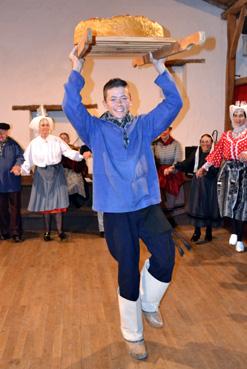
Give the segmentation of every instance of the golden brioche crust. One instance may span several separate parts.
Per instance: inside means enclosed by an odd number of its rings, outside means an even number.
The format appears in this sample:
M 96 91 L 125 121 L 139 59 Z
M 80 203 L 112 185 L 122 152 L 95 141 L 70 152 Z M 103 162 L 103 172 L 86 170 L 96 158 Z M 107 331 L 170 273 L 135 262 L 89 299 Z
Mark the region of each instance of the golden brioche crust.
M 87 20 L 79 22 L 75 29 L 74 34 L 74 44 L 78 43 L 87 29 L 91 28 L 93 32 L 96 36 L 108 36 L 149 37 L 166 37 L 168 33 L 164 27 L 158 23 L 153 21 L 146 17 L 142 16 L 121 15 L 119 16 L 114 16 L 110 18 L 91 18 Z

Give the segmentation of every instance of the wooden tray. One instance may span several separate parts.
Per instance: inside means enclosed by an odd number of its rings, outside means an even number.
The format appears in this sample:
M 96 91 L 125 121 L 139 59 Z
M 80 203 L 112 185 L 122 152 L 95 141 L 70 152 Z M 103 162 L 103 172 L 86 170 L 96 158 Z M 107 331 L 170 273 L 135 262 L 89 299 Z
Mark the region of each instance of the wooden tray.
M 119 56 L 123 55 L 134 56 L 138 54 L 143 54 L 147 52 L 156 50 L 164 46 L 170 47 L 177 42 L 172 38 L 165 38 L 159 37 L 155 38 L 149 37 L 141 37 L 119 36 L 96 36 L 93 31 L 90 27 L 85 33 L 82 38 L 78 44 L 78 56 L 82 57 L 89 53 L 92 56 L 97 56 L 101 55 L 106 56 L 112 56 L 117 54 Z
M 133 60 L 133 66 L 139 66 L 145 64 L 150 63 L 148 52 L 152 52 L 154 57 L 158 59 L 164 58 L 190 49 L 195 45 L 202 45 L 205 40 L 205 32 L 197 32 L 180 40 L 176 40 L 172 38 L 165 38 L 159 37 L 155 38 L 149 37 L 104 36 L 95 36 L 92 29 L 88 29 L 83 36 L 78 45 L 78 56 L 82 58 L 89 54 L 92 56 L 139 56 Z

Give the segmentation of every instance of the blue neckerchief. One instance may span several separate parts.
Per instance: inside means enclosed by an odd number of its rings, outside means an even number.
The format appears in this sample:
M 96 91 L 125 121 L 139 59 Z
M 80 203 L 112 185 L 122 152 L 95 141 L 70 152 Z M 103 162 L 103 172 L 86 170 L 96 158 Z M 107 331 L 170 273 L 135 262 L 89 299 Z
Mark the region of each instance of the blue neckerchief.
M 108 110 L 107 112 L 103 113 L 101 117 L 100 118 L 106 121 L 109 121 L 115 124 L 121 128 L 123 128 L 123 137 L 124 147 L 127 148 L 129 143 L 129 138 L 126 129 L 126 125 L 131 122 L 132 122 L 134 118 L 133 115 L 128 112 L 125 116 L 125 117 L 120 120 L 120 121 L 113 116 Z

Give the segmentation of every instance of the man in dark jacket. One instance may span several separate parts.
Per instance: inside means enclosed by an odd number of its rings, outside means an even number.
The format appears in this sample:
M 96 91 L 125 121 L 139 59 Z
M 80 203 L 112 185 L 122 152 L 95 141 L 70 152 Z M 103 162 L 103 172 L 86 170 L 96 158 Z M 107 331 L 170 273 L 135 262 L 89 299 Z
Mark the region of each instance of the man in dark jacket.
M 22 235 L 21 208 L 21 179 L 20 175 L 21 169 L 20 165 L 24 162 L 23 151 L 17 142 L 8 136 L 8 130 L 10 129 L 10 125 L 6 123 L 0 123 L 0 237 L 2 241 L 12 237 L 15 242 L 20 242 Z

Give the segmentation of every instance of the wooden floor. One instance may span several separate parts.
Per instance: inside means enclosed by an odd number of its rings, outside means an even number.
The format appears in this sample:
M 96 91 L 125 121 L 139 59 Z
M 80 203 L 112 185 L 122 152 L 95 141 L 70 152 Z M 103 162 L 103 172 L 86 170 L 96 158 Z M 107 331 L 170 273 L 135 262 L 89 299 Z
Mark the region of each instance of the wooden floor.
M 150 357 L 144 362 L 133 361 L 128 355 L 120 334 L 116 290 L 116 266 L 107 250 L 105 240 L 95 235 L 70 234 L 69 240 L 63 243 L 56 240 L 46 244 L 37 234 L 28 234 L 26 240 L 20 244 L 4 241 L 0 242 L 0 369 L 7 369 L 174 369 L 247 369 L 247 363 L 247 252 L 238 255 L 227 243 L 228 232 L 220 228 L 216 232 L 212 243 L 193 245 L 192 252 L 186 251 L 182 258 L 178 253 L 174 279 L 161 305 L 161 311 L 165 320 L 165 327 L 161 329 L 153 329 L 144 323 L 145 337 Z M 189 238 L 192 232 L 189 225 L 178 228 Z M 142 264 L 148 254 L 142 244 L 141 257 Z

